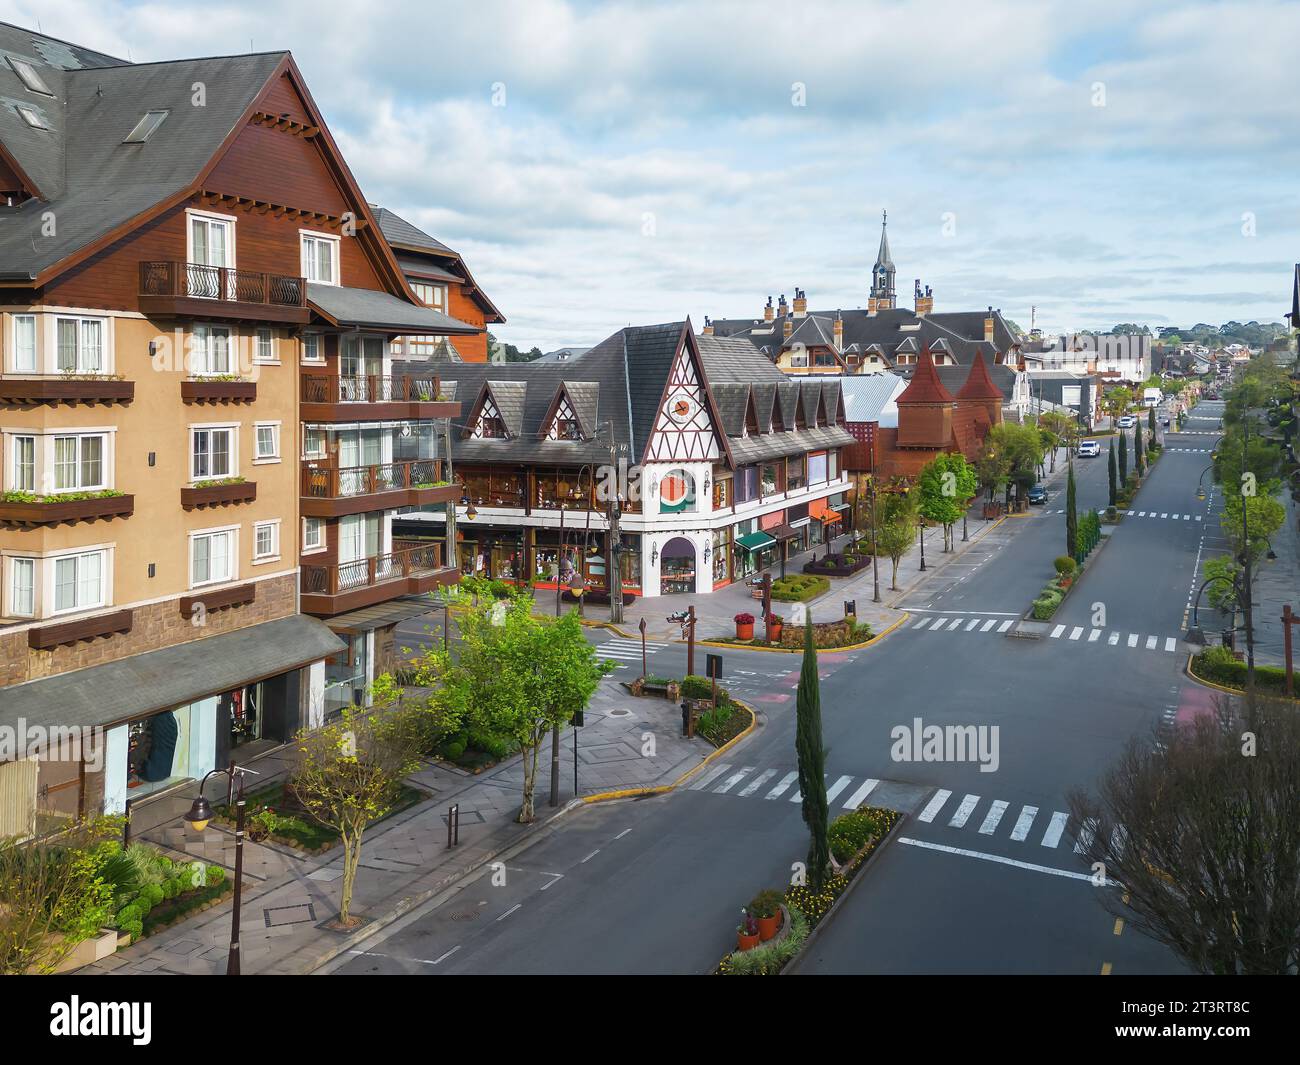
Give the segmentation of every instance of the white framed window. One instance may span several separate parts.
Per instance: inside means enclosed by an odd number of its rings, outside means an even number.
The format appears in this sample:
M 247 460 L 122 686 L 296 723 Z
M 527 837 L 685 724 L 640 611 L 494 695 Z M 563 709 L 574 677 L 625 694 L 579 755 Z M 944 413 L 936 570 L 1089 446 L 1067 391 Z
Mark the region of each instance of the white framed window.
M 195 587 L 231 581 L 236 575 L 237 528 L 226 528 L 192 533 L 190 537 L 190 587 Z
M 32 436 L 11 436 L 8 441 L 12 459 L 10 469 L 10 491 L 34 492 L 36 483 L 36 438 Z
M 280 451 L 280 422 L 275 422 L 255 423 L 255 442 L 254 463 L 278 462 L 281 458 Z
M 413 292 L 422 303 L 427 307 L 443 313 L 448 313 L 448 290 L 446 284 L 436 284 L 422 281 L 408 280 Z
M 304 517 L 303 522 L 302 549 L 303 553 L 309 553 L 324 550 L 325 546 L 324 537 L 324 519 L 317 517 Z
M 231 477 L 236 475 L 237 467 L 236 462 L 237 426 L 206 426 L 190 428 L 191 481 Z
M 190 339 L 190 364 L 189 371 L 192 376 L 223 375 L 232 373 L 231 348 L 232 333 L 230 327 L 205 324 L 195 324 Z
M 255 564 L 278 560 L 280 553 L 279 547 L 280 527 L 280 520 L 259 521 L 254 524 L 254 543 L 253 560 Z
M 37 328 L 35 315 L 13 315 L 12 320 L 12 345 L 11 370 L 17 373 L 37 373 L 37 359 L 36 344 Z
M 104 319 L 63 316 L 55 316 L 56 370 L 61 373 L 102 373 L 105 368 L 105 323 Z
M 231 269 L 235 268 L 235 217 L 188 209 L 187 246 L 187 292 L 191 297 L 212 299 L 233 298 L 233 278 L 223 272 L 223 268 Z M 223 290 L 222 277 L 228 280 Z
M 35 612 L 35 584 L 36 562 L 34 558 L 15 558 L 10 559 L 8 608 L 11 615 L 19 617 L 32 617 Z
M 271 364 L 278 364 L 279 360 L 276 353 L 276 344 L 273 332 L 270 328 L 263 327 L 256 330 L 254 341 L 254 350 L 253 359 L 254 363 Z
M 323 457 L 326 453 L 326 439 L 324 430 L 318 427 L 305 426 L 303 430 L 303 457 Z
M 335 285 L 340 284 L 339 275 L 339 263 L 340 241 L 338 237 L 330 234 L 300 230 L 302 271 L 305 278 L 311 282 Z
M 101 550 L 85 552 L 53 557 L 54 614 L 94 609 L 104 606 L 107 600 L 105 575 L 107 551 Z
M 313 333 L 309 333 L 302 336 L 302 361 L 310 363 L 324 363 L 324 355 L 321 335 Z
M 107 487 L 106 464 L 106 439 L 104 434 L 89 434 L 85 435 L 57 435 L 53 437 L 53 492 L 99 491 Z

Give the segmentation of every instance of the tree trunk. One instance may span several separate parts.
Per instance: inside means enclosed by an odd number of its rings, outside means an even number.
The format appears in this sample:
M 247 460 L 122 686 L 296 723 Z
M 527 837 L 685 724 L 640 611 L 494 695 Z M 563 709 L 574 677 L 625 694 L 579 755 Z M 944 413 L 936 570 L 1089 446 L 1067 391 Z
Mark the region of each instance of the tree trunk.
M 891 584 L 891 590 L 898 590 L 896 582 L 899 560 L 898 556 L 891 559 L 892 563 Z
M 535 810 L 534 797 L 538 756 L 541 740 L 534 738 L 534 742 L 524 749 L 523 754 L 524 782 L 521 809 L 517 819 L 518 823 L 532 823 L 535 819 Z
M 341 827 L 341 837 L 344 859 L 339 918 L 339 923 L 344 926 L 349 925 L 351 918 L 350 912 L 360 854 L 361 833 L 359 829 L 355 835 L 350 829 Z

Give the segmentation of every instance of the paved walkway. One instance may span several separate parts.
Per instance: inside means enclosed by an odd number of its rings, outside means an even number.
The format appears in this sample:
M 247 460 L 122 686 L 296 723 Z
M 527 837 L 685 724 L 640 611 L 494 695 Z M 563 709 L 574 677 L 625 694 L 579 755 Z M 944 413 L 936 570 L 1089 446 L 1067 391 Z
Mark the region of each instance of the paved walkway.
M 1284 663 L 1283 627 L 1281 620 L 1283 605 L 1289 603 L 1294 612 L 1300 613 L 1300 507 L 1285 490 L 1278 498 L 1286 508 L 1287 516 L 1282 526 L 1272 537 L 1271 546 L 1277 557 L 1263 560 L 1255 570 L 1253 586 L 1256 662 L 1279 665 Z M 1300 627 L 1292 626 L 1293 657 L 1300 654 Z
M 310 857 L 276 844 L 245 843 L 241 935 L 243 973 L 307 973 L 531 834 L 552 818 L 563 815 L 574 796 L 572 729 L 562 733 L 559 807 L 548 807 L 551 758 L 549 745 L 539 758 L 536 823 L 529 827 L 515 823 L 522 793 L 521 757 L 516 756 L 478 775 L 431 762 L 408 779 L 431 794 L 429 800 L 379 823 L 365 837 L 354 895 L 354 912 L 367 918 L 368 926 L 344 935 L 324 927 L 337 915 L 342 875 L 341 848 Z M 681 737 L 678 707 L 663 700 L 630 697 L 613 679 L 605 679 L 594 696 L 578 736 L 578 795 L 587 796 L 609 791 L 671 784 L 714 750 L 706 741 Z M 233 908 L 228 901 L 79 971 L 86 973 L 220 974 L 225 971 Z M 175 816 L 140 836 L 172 855 L 220 864 L 233 874 L 234 831 L 213 823 L 198 834 L 180 819 L 193 794 L 173 798 Z M 257 761 L 258 785 L 285 773 L 285 754 L 276 754 Z M 460 845 L 447 849 L 447 809 L 454 802 L 460 809 Z

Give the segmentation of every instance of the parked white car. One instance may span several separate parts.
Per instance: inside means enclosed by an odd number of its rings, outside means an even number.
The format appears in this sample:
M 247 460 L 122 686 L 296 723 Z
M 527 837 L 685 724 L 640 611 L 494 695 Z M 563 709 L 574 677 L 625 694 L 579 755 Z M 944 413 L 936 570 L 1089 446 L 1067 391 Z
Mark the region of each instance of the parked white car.
M 1098 441 L 1094 440 L 1084 440 L 1079 443 L 1078 450 L 1079 457 L 1097 457 L 1100 453 L 1100 446 Z

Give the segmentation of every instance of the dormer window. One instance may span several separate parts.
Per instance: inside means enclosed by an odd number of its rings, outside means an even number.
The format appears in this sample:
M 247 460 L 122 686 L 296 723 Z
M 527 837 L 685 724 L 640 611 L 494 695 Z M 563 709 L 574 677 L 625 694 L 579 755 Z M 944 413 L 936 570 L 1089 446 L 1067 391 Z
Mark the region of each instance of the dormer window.
M 151 110 L 146 112 L 125 139 L 123 143 L 145 143 L 154 132 L 158 129 L 169 114 L 168 110 Z
M 38 130 L 48 130 L 49 127 L 38 111 L 26 105 L 16 104 L 15 108 L 18 115 L 28 127 Z
M 547 435 L 548 440 L 576 441 L 582 438 L 579 422 L 566 394 L 562 395 L 558 403 L 555 416 Z
M 28 61 L 12 56 L 7 56 L 9 64 L 27 89 L 32 92 L 48 96 L 54 95 L 33 65 Z
M 482 407 L 471 431 L 471 437 L 481 439 L 504 439 L 508 436 L 504 420 L 490 395 L 484 398 Z

